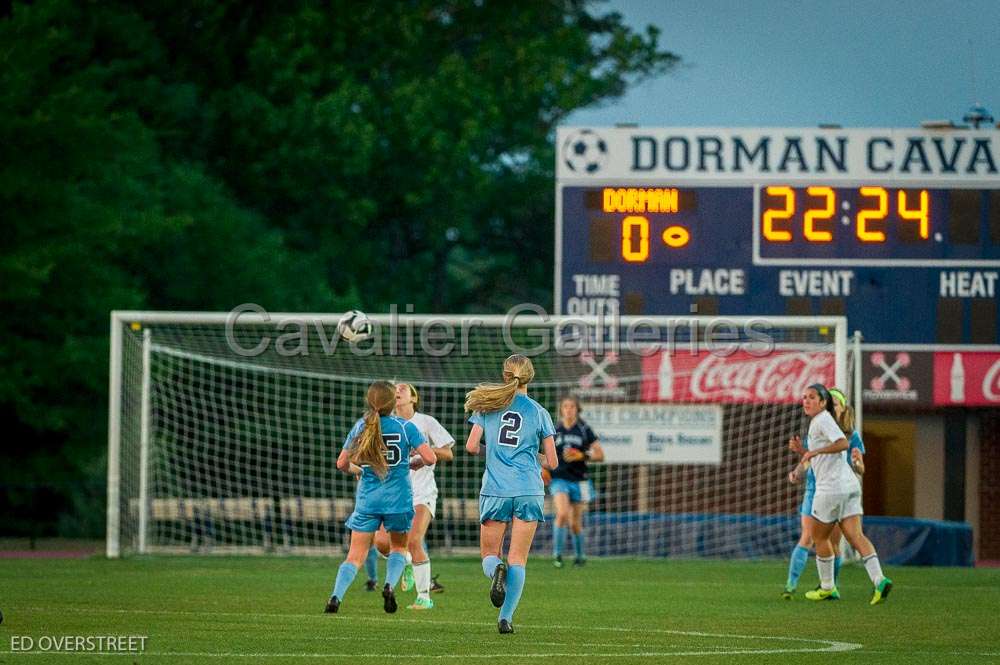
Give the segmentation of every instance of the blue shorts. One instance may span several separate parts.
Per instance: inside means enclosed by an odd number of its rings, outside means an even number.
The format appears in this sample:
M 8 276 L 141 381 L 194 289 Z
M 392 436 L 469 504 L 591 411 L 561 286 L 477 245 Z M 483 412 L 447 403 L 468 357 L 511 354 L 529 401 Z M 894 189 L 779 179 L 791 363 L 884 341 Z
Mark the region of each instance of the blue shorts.
M 558 478 L 553 478 L 550 482 L 549 487 L 549 491 L 552 496 L 561 493 L 568 494 L 570 499 L 571 503 L 589 503 L 593 498 L 594 494 L 592 482 L 588 480 L 575 481 Z
M 376 532 L 381 524 L 385 525 L 386 532 L 408 532 L 411 528 L 414 515 L 413 509 L 406 513 L 374 514 L 360 513 L 356 509 L 344 524 L 353 531 L 372 533 Z
M 512 497 L 500 497 L 480 495 L 479 507 L 480 511 L 480 524 L 490 520 L 502 522 L 511 522 L 514 517 L 523 521 L 529 521 L 544 522 L 544 514 L 543 509 L 544 497 L 535 495 Z
M 800 515 L 805 516 L 812 516 L 813 499 L 816 491 L 814 490 L 807 490 L 804 495 L 800 508 Z

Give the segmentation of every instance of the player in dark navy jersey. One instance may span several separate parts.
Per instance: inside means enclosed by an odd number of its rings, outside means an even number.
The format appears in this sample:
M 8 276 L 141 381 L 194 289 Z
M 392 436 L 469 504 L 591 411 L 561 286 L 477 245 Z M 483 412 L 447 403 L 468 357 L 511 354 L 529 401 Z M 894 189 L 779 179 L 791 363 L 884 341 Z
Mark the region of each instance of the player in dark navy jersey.
M 553 530 L 554 544 L 553 553 L 555 567 L 562 567 L 562 549 L 567 529 L 571 530 L 575 556 L 574 565 L 582 565 L 585 561 L 583 527 L 583 515 L 593 497 L 593 486 L 588 477 L 588 462 L 600 462 L 604 460 L 604 452 L 593 430 L 580 419 L 581 408 L 578 400 L 573 394 L 560 399 L 560 421 L 556 429 L 555 442 L 559 465 L 551 471 L 550 493 L 553 497 L 556 511 L 555 525 Z

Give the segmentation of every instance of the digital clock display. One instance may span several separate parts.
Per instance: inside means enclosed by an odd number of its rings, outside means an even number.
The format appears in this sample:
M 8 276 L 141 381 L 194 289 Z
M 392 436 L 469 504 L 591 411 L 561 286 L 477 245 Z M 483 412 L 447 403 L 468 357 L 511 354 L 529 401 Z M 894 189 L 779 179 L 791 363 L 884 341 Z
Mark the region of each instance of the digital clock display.
M 836 262 L 845 265 L 863 265 L 867 263 L 916 265 L 920 263 L 946 265 L 957 262 L 980 262 L 1000 259 L 1000 190 L 973 190 L 889 187 L 877 184 L 852 187 L 835 187 L 820 184 L 803 186 L 770 185 L 757 188 L 755 225 L 756 259 L 762 263 Z

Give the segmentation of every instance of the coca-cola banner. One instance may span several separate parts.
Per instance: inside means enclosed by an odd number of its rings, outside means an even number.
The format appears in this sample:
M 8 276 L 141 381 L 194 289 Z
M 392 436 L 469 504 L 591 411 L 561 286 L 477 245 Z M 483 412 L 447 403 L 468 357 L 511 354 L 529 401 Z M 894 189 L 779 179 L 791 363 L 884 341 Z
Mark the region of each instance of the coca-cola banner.
M 986 352 L 935 352 L 934 357 L 934 401 L 935 405 L 995 406 L 1000 405 L 1000 353 Z
M 798 402 L 807 387 L 815 382 L 831 386 L 835 377 L 835 357 L 833 353 L 775 351 L 763 356 L 756 356 L 743 351 L 724 356 L 705 351 L 695 354 L 681 351 L 672 353 L 661 351 L 643 359 L 643 378 L 640 396 L 644 402 L 676 401 L 689 402 L 756 403 L 783 403 Z

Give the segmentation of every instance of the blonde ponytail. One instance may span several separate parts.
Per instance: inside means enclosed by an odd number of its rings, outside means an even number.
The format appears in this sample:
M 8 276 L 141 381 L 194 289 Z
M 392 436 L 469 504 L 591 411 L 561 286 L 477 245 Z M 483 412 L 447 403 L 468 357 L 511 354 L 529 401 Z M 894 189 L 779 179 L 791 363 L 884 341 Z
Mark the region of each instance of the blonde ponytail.
M 492 412 L 507 408 L 512 402 L 519 387 L 527 385 L 534 377 L 534 369 L 530 359 L 522 355 L 516 354 L 507 358 L 504 363 L 502 376 L 504 383 L 500 384 L 492 383 L 481 384 L 466 394 L 465 411 L 474 412 Z
M 855 412 L 851 406 L 845 404 L 842 408 L 841 416 L 838 420 L 838 424 L 842 431 L 849 437 L 855 432 Z

